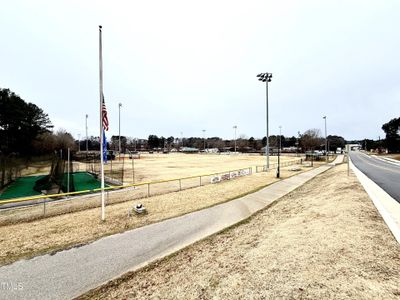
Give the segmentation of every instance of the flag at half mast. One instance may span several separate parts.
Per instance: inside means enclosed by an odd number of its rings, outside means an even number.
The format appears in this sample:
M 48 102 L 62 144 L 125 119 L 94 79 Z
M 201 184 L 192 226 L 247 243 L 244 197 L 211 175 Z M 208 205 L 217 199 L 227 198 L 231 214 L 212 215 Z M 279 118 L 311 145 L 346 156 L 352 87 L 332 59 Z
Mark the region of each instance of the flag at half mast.
M 109 127 L 109 123 L 107 113 L 106 107 L 104 99 L 104 93 L 102 96 L 102 117 L 103 129 L 106 131 L 108 131 Z
M 104 94 L 102 94 L 102 124 L 103 128 L 102 132 L 103 136 L 103 150 L 102 148 L 103 162 L 106 163 L 107 163 L 107 142 L 106 138 L 105 131 L 108 131 L 109 127 L 109 123 L 107 113 L 106 107 L 104 99 Z

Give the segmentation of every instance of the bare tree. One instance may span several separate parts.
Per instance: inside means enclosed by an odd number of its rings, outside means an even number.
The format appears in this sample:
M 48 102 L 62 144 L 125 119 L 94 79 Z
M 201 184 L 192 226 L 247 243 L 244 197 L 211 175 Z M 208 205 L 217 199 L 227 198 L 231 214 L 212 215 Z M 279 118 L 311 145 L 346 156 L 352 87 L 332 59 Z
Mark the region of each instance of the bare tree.
M 313 128 L 315 129 L 310 129 L 304 132 L 301 136 L 300 141 L 300 145 L 303 150 L 311 150 L 316 148 L 320 146 L 323 142 L 321 135 L 320 131 L 321 130 Z
M 56 143 L 55 142 L 56 148 L 57 149 L 61 149 L 64 151 L 65 151 L 69 148 L 72 150 L 76 150 L 76 145 L 74 139 L 71 134 L 64 130 L 65 129 L 61 129 L 57 131 L 55 135 L 55 139 Z

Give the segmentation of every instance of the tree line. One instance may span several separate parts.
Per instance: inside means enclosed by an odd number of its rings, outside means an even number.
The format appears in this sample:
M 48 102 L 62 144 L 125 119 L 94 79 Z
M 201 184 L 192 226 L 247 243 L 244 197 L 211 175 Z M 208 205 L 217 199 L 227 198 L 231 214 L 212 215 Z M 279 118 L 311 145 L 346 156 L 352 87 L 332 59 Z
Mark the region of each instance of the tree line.
M 85 150 L 87 145 L 89 150 L 99 150 L 99 144 L 98 137 L 90 137 L 87 142 L 84 138 L 80 141 L 74 140 L 71 134 L 64 130 L 53 132 L 53 126 L 47 114 L 35 104 L 27 102 L 10 90 L 0 88 L 0 155 L 5 156 L 13 154 L 24 157 L 37 156 L 52 153 L 56 150 L 77 149 Z M 146 139 L 137 139 L 121 135 L 121 147 L 123 152 L 127 149 L 131 151 L 141 150 L 165 149 L 170 150 L 185 147 L 196 148 L 200 150 L 204 148 L 217 148 L 221 150 L 234 150 L 236 144 L 237 151 L 246 152 L 261 151 L 266 145 L 266 137 L 261 138 L 241 136 L 235 140 L 231 139 L 223 139 L 219 137 L 209 137 L 204 139 L 200 137 L 192 137 L 178 138 L 173 136 L 165 137 L 152 134 Z M 298 148 L 302 151 L 325 149 L 325 140 L 318 129 L 310 129 L 297 136 L 290 137 L 273 135 L 269 137 L 270 148 L 278 147 L 280 141 L 283 148 Z M 369 149 L 387 148 L 391 152 L 400 152 L 400 118 L 395 118 L 381 126 L 386 135 L 385 139 L 375 141 L 369 139 L 354 141 Z M 346 142 L 343 137 L 331 134 L 328 138 L 329 150 L 334 151 L 338 148 L 344 148 Z M 108 148 L 118 150 L 119 146 L 119 136 L 112 136 L 108 143 Z

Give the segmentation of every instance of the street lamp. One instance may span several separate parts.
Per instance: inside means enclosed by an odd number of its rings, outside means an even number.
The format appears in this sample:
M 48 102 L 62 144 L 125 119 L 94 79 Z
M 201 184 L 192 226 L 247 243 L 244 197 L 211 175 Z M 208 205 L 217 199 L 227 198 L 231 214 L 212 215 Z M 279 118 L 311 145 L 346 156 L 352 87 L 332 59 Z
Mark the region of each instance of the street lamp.
M 272 73 L 261 73 L 257 75 L 259 81 L 265 82 L 266 84 L 266 140 L 266 169 L 268 172 L 269 164 L 269 133 L 268 106 L 268 82 L 271 82 L 272 78 Z
M 204 149 L 204 153 L 205 151 L 205 134 L 206 130 L 205 129 L 201 130 L 203 131 L 203 135 Z
M 280 160 L 281 144 L 281 130 L 282 126 L 279 126 L 279 140 L 278 155 L 278 162 L 277 173 L 276 177 L 279 178 L 280 178 Z
M 237 140 L 236 136 L 237 126 L 238 125 L 233 126 L 234 132 L 234 150 L 236 155 L 237 148 L 236 143 L 237 143 L 236 138 Z
M 119 158 L 121 154 L 121 142 L 120 127 L 120 112 L 122 105 L 122 103 L 119 103 Z
M 327 134 L 327 118 L 325 115 L 323 118 L 325 121 L 325 150 L 326 162 L 328 162 L 328 151 L 327 153 L 328 149 Z

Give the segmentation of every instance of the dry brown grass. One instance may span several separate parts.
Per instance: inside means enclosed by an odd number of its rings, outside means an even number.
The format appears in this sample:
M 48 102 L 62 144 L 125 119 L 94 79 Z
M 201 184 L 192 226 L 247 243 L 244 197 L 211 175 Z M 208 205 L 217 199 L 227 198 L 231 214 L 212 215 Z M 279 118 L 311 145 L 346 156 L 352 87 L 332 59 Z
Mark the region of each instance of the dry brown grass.
M 346 165 L 341 165 L 321 175 L 290 194 L 280 199 L 276 204 L 253 217 L 247 222 L 195 244 L 169 257 L 141 270 L 126 275 L 87 294 L 82 298 L 145 299 L 271 299 L 279 298 L 300 299 L 400 299 L 400 247 L 391 234 L 365 192 L 354 175 L 346 177 Z
M 248 167 L 252 167 L 254 173 L 257 169 L 253 166 L 265 164 L 265 156 L 255 155 L 220 155 L 186 154 L 177 153 L 175 154 L 152 154 L 142 155 L 140 160 L 135 160 L 135 164 L 136 184 L 140 178 L 140 182 L 161 180 L 208 174 L 238 169 Z M 52 202 L 45 199 L 35 200 L 39 205 L 0 212 L 0 226 L 15 223 L 37 220 L 46 217 L 81 211 L 100 206 L 99 195 L 90 195 L 75 197 L 72 201 Z M 163 194 L 176 191 L 180 189 L 192 188 L 199 185 L 199 178 L 181 180 L 181 186 L 178 181 L 172 182 L 152 184 L 149 191 L 151 195 Z M 140 199 L 148 196 L 148 190 L 147 186 L 140 186 L 134 192 L 130 191 L 114 191 L 107 194 L 107 203 L 111 204 L 123 202 L 132 199 Z M 125 175 L 125 183 L 131 183 L 133 180 L 130 172 L 131 166 L 128 161 L 124 163 Z M 282 156 L 282 163 L 297 160 L 301 157 L 289 156 Z M 74 171 L 87 169 L 85 164 L 74 162 Z M 202 177 L 202 185 L 210 184 L 210 177 Z M 277 162 L 277 157 L 270 156 L 271 165 Z M 118 168 L 117 163 L 113 162 L 113 171 Z M 106 167 L 111 169 L 111 162 Z M 322 164 L 317 162 L 316 166 Z
M 163 220 L 214 205 L 240 196 L 260 188 L 277 180 L 274 171 L 266 173 L 260 173 L 249 176 L 242 177 L 216 184 L 211 184 L 178 192 L 146 198 L 140 200 L 148 210 L 149 214 L 139 217 L 135 216 L 128 218 L 128 211 L 138 200 L 130 201 L 130 196 L 138 191 L 127 191 L 115 194 L 114 196 L 127 202 L 107 206 L 106 211 L 107 222 L 100 222 L 100 209 L 96 208 L 17 224 L 4 225 L 0 227 L 0 264 L 6 264 L 22 258 L 27 258 L 46 253 L 93 241 L 101 237 Z M 282 172 L 282 179 L 298 173 L 285 169 Z M 300 171 L 308 170 L 304 168 Z M 96 200 L 99 201 L 99 195 Z
M 393 159 L 400 160 L 400 154 L 393 154 L 391 155 L 388 156 Z
M 169 178 L 177 178 L 233 170 L 261 165 L 265 165 L 265 156 L 259 155 L 235 154 L 228 155 L 208 154 L 193 154 L 172 153 L 168 154 L 141 154 L 140 159 L 135 159 L 134 163 L 135 175 L 135 183 L 159 180 L 163 180 Z M 133 179 L 132 174 L 132 161 L 125 158 L 124 165 L 125 174 L 124 177 L 124 183 L 132 183 Z M 296 156 L 281 156 L 282 161 L 286 161 L 296 159 Z M 276 156 L 270 156 L 270 163 L 272 164 L 278 161 Z M 121 165 L 120 161 L 116 160 L 113 164 L 114 169 L 119 167 L 116 165 Z M 105 168 L 111 168 L 110 163 Z

